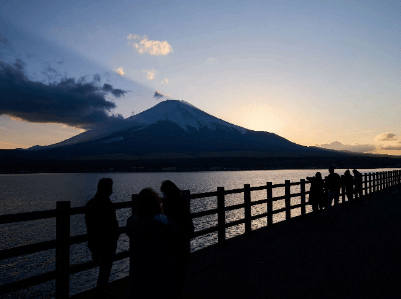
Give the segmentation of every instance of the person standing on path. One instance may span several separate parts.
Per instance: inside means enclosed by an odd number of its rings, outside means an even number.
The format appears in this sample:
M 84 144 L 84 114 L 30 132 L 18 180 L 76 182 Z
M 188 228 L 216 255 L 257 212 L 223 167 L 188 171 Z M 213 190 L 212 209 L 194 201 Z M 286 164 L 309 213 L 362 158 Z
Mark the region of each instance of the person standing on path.
M 171 251 L 171 229 L 167 217 L 162 214 L 162 210 L 160 205 L 161 200 L 157 193 L 151 188 L 145 188 L 139 193 L 136 212 L 127 219 L 126 228 L 126 233 L 130 240 L 130 255 L 129 298 L 135 299 L 139 298 L 154 299 L 176 299 L 176 280 Z
M 87 229 L 88 241 L 88 246 L 91 252 L 93 260 L 99 264 L 99 273 L 97 283 L 97 294 L 99 298 L 107 298 L 108 294 L 108 283 L 114 256 L 116 251 L 119 234 L 118 232 L 119 226 L 116 217 L 116 212 L 109 197 L 113 191 L 113 181 L 109 178 L 101 178 L 98 183 L 96 195 L 91 199 L 88 202 L 85 207 L 85 220 Z
M 355 199 L 356 199 L 360 200 L 362 196 L 362 175 L 358 170 L 354 169 L 353 171 L 355 183 Z
M 328 199 L 327 203 L 327 207 L 326 212 L 328 216 L 330 211 L 333 198 L 334 200 L 334 206 L 337 210 L 338 208 L 340 191 L 341 183 L 341 178 L 338 174 L 334 172 L 335 167 L 330 165 L 329 170 L 329 174 L 326 178 L 325 185 L 327 192 Z
M 354 195 L 354 189 L 353 191 L 354 183 L 354 179 L 351 174 L 350 171 L 351 170 L 346 170 L 343 177 L 343 183 L 345 187 L 345 191 L 347 198 L 349 202 L 353 202 L 354 200 L 353 193 Z
M 324 193 L 324 182 L 323 180 L 320 172 L 317 172 L 314 177 L 307 177 L 307 178 L 311 183 L 310 191 L 309 196 L 309 204 L 312 205 L 312 209 L 314 214 L 317 215 L 319 214 L 319 206 L 321 212 L 322 206 L 321 204 L 325 194 Z
M 175 272 L 176 280 L 176 287 L 178 298 L 183 298 L 182 289 L 183 291 L 184 282 L 187 272 L 187 264 L 190 252 L 190 240 L 194 233 L 194 227 L 190 213 L 190 212 L 186 205 L 187 204 L 181 194 L 181 190 L 170 180 L 165 180 L 162 184 L 160 190 L 163 194 L 163 207 L 164 213 L 167 217 L 172 231 L 171 238 L 171 249 Z

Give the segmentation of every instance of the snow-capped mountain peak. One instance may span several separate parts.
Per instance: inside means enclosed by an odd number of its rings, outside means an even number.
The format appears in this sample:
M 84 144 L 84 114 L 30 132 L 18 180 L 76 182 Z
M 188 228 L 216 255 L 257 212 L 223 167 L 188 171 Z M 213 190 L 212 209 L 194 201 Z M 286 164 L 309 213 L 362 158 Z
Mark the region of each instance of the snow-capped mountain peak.
M 169 121 L 174 123 L 185 130 L 188 130 L 188 127 L 192 127 L 198 130 L 201 128 L 206 128 L 212 130 L 216 130 L 217 127 L 223 128 L 231 130 L 236 130 L 245 133 L 246 129 L 243 128 L 224 121 L 206 113 L 187 102 L 175 100 L 168 100 L 161 102 L 153 107 L 136 115 L 130 117 L 129 119 L 149 125 L 161 121 Z

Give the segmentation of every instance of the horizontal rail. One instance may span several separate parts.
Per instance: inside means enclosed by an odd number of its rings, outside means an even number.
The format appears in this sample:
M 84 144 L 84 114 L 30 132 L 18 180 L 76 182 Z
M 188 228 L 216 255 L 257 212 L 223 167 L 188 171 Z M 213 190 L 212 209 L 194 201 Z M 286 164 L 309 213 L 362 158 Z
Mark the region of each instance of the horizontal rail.
M 50 241 L 46 241 L 38 243 L 26 245 L 21 246 L 2 250 L 0 252 L 0 261 L 3 260 L 23 255 L 31 254 L 52 249 L 55 249 L 56 245 L 56 240 L 52 240 Z
M 56 217 L 56 211 L 55 209 L 53 210 L 38 211 L 32 212 L 27 212 L 23 213 L 11 214 L 0 215 L 0 224 L 14 223 L 18 222 L 29 221 L 39 220 Z
M 98 266 L 99 266 L 99 263 L 95 262 L 93 260 L 84 263 L 74 264 L 70 266 L 69 273 L 70 275 L 89 270 Z M 129 258 L 129 250 L 126 250 L 115 254 L 113 261 L 116 261 L 121 260 L 127 258 Z
M 218 226 L 212 226 L 214 227 L 209 227 L 209 228 L 197 231 L 193 234 L 193 238 L 194 238 L 204 235 L 215 232 L 218 230 Z
M 56 278 L 56 271 L 52 271 L 48 272 L 31 277 L 27 278 L 0 286 L 0 294 L 5 294 L 13 292 L 40 284 L 53 280 Z
M 224 193 L 225 195 L 234 194 L 243 193 L 244 191 L 244 189 L 234 189 L 230 190 L 225 190 Z
M 193 194 L 190 195 L 190 199 L 195 199 L 208 197 L 217 196 L 217 192 L 215 191 L 213 192 L 207 192 L 203 193 Z
M 242 219 L 241 219 L 233 221 L 226 223 L 225 228 L 227 228 L 237 225 L 245 223 L 245 218 L 244 218 Z
M 219 211 L 216 209 L 210 209 L 212 210 L 208 210 L 192 213 L 191 212 L 191 217 L 192 219 L 206 216 L 213 214 L 215 214 Z

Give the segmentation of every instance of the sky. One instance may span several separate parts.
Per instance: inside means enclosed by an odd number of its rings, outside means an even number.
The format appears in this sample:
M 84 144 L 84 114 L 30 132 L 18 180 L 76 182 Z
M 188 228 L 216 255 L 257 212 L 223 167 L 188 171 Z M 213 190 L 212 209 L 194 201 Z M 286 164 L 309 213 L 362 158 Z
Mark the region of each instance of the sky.
M 401 1 L 310 1 L 224 1 L 95 1 L 91 0 L 69 1 L 37 1 L 4 0 L 0 10 L 0 149 L 26 148 L 36 145 L 47 145 L 62 141 L 106 121 L 118 121 L 143 111 L 168 98 L 186 101 L 206 112 L 231 123 L 253 130 L 273 132 L 298 144 L 359 152 L 401 155 Z M 156 91 L 164 97 L 154 97 Z

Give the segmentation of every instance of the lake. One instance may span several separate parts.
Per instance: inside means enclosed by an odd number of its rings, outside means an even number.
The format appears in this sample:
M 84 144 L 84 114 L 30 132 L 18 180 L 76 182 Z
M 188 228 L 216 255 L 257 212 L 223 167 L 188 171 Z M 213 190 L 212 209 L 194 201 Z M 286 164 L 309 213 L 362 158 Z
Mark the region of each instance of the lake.
M 38 174 L 0 175 L 0 214 L 9 214 L 42 210 L 55 209 L 57 201 L 71 201 L 71 207 L 84 206 L 88 200 L 94 196 L 98 180 L 104 177 L 111 177 L 114 182 L 114 192 L 111 198 L 113 202 L 131 201 L 131 195 L 138 193 L 145 187 L 150 187 L 158 191 L 163 180 L 168 179 L 176 183 L 181 190 L 190 190 L 192 194 L 214 191 L 219 187 L 223 187 L 227 190 L 241 188 L 246 184 L 253 186 L 261 186 L 269 182 L 280 184 L 287 180 L 298 182 L 303 178 L 314 175 L 318 171 L 324 176 L 328 175 L 328 170 L 286 170 L 240 171 L 190 172 L 140 173 L 92 173 L 60 174 Z M 30 222 L 0 225 L 0 250 L 12 247 L 43 241 L 55 239 L 55 219 L 47 219 Z M 19 279 L 54 270 L 54 250 L 43 252 L 6 260 L 0 262 L 0 270 L 1 284 L 9 283 Z M 70 289 L 71 295 L 94 287 L 96 282 L 97 269 L 88 270 L 71 276 Z M 0 298 L 12 298 L 17 296 L 38 297 L 51 295 L 54 288 L 54 281 L 13 294 L 1 296 Z M 90 253 L 85 244 L 71 245 L 71 264 L 90 261 Z M 199 211 L 216 207 L 216 197 L 201 199 L 191 201 L 191 211 Z M 128 259 L 114 263 L 111 277 L 112 281 L 128 275 Z M 216 243 L 216 233 L 193 240 L 190 247 L 194 251 Z M 71 235 L 86 234 L 83 215 L 71 216 Z M 197 231 L 215 225 L 217 217 L 211 216 L 193 219 Z M 117 211 L 117 215 L 120 226 L 125 226 L 126 219 L 130 216 L 130 209 L 122 209 Z M 243 202 L 243 194 L 226 195 L 226 206 Z M 237 209 L 226 213 L 227 220 L 231 221 L 243 218 L 243 209 Z M 244 229 L 243 224 L 227 229 L 226 236 L 230 238 L 243 233 Z M 119 240 L 118 251 L 128 250 L 128 239 L 125 235 L 121 235 Z M 252 200 L 266 198 L 266 190 L 252 192 Z M 266 212 L 266 205 L 257 205 L 252 208 L 252 215 Z M 256 229 L 266 225 L 266 218 L 253 221 L 252 228 Z M 361 172 L 373 172 L 388 171 L 393 169 L 375 169 L 371 170 L 361 170 Z M 275 215 L 274 222 L 284 220 L 284 213 Z M 272 208 L 276 209 L 282 207 L 283 202 L 277 202 Z M 282 195 L 283 190 L 274 190 L 274 196 Z M 297 192 L 298 186 L 291 186 L 291 193 Z M 336 173 L 343 174 L 345 170 L 340 168 Z M 296 197 L 291 204 L 298 203 Z

